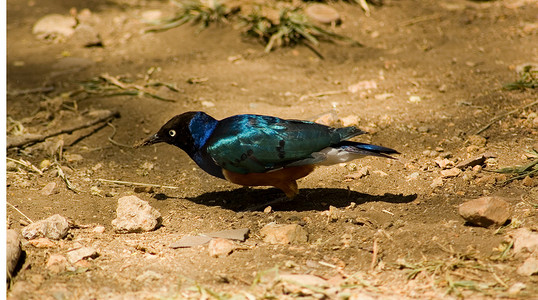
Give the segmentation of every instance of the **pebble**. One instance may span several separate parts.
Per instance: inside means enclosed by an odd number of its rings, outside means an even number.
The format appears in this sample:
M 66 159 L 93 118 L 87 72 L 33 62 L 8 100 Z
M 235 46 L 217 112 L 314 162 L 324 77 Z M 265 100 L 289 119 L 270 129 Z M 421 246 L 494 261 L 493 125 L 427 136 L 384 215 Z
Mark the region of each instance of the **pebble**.
M 60 254 L 51 254 L 46 264 L 47 269 L 51 272 L 54 273 L 58 273 L 63 271 L 67 268 L 68 264 L 66 257 Z
M 208 247 L 209 255 L 212 257 L 222 257 L 227 256 L 232 253 L 233 250 L 236 249 L 236 244 L 231 241 L 227 239 L 221 238 L 213 238 L 209 243 Z
M 443 170 L 440 172 L 443 178 L 446 178 L 455 177 L 462 173 L 461 169 L 457 168 L 450 168 L 452 169 L 444 170 Z
M 146 21 L 156 21 L 162 18 L 162 11 L 158 10 L 149 10 L 142 12 L 141 17 Z
M 282 244 L 303 243 L 308 241 L 308 234 L 300 225 L 296 224 L 278 224 L 271 222 L 263 227 L 259 233 L 264 237 L 264 242 L 272 244 Z
M 17 265 L 22 251 L 21 248 L 20 237 L 17 231 L 9 228 L 6 232 L 6 269 L 7 279 L 11 279 L 11 277 Z
M 29 243 L 30 244 L 35 247 L 38 248 L 52 248 L 56 247 L 56 244 L 49 239 L 47 238 L 38 238 L 36 239 L 30 240 Z
M 526 228 L 520 228 L 509 233 L 509 235 L 514 241 L 513 248 L 515 254 L 528 253 L 534 253 L 538 254 L 538 233 L 530 230 Z
M 91 247 L 84 247 L 74 250 L 73 250 L 67 253 L 67 260 L 72 264 L 77 262 L 83 259 L 91 258 L 95 258 L 99 256 L 99 255 L 95 249 Z
M 163 276 L 160 274 L 156 272 L 151 270 L 148 270 L 136 277 L 136 280 L 141 282 L 150 281 L 157 281 L 161 279 L 162 279 Z
M 29 240 L 41 237 L 45 237 L 50 239 L 57 240 L 64 238 L 68 234 L 69 228 L 69 224 L 66 218 L 58 214 L 56 214 L 46 219 L 35 222 L 25 227 L 22 231 L 23 237 Z
M 92 232 L 99 233 L 104 233 L 105 231 L 105 227 L 101 225 L 99 225 L 95 227 L 92 231 Z
M 484 155 L 479 155 L 481 156 L 476 156 L 471 158 L 465 159 L 467 160 L 462 161 L 455 166 L 460 169 L 465 169 L 468 167 L 473 167 L 479 165 L 483 165 L 486 159 L 486 156 Z
M 483 227 L 500 226 L 506 222 L 510 216 L 510 205 L 500 197 L 482 197 L 471 200 L 464 203 L 459 206 L 459 214 L 469 223 Z
M 305 10 L 305 14 L 310 18 L 315 21 L 326 24 L 330 24 L 336 22 L 340 20 L 340 16 L 338 12 L 333 8 L 327 5 L 323 4 L 315 4 L 308 6 Z
M 428 133 L 431 129 L 427 126 L 421 126 L 417 128 L 417 131 L 420 133 Z
M 470 145 L 472 145 L 480 147 L 484 147 L 486 144 L 486 138 L 483 137 L 478 135 L 472 135 L 468 137 L 468 141 Z
M 533 275 L 538 274 L 538 259 L 537 259 L 533 257 L 529 257 L 517 270 L 517 273 L 524 276 L 529 276 Z
M 411 103 L 420 103 L 421 101 L 421 97 L 419 96 L 410 96 L 408 101 Z
M 514 296 L 518 294 L 527 287 L 526 284 L 525 284 L 521 282 L 517 282 L 510 286 L 510 287 L 507 292 L 508 292 L 509 295 Z
M 521 182 L 523 186 L 532 187 L 536 186 L 538 185 L 538 181 L 534 178 L 529 177 L 531 176 L 526 176 Z
M 435 162 L 440 168 L 445 169 L 449 168 L 454 166 L 454 162 L 445 158 L 443 159 L 439 159 L 435 160 Z
M 348 91 L 351 93 L 356 93 L 363 90 L 368 90 L 375 89 L 377 88 L 377 84 L 376 81 L 372 80 L 366 80 L 362 81 L 359 81 L 358 83 L 348 86 Z
M 58 193 L 58 190 L 55 188 L 57 187 L 56 182 L 50 182 L 41 189 L 40 193 L 47 196 L 53 194 Z
M 149 203 L 133 195 L 131 196 L 125 196 L 119 199 L 118 198 L 117 218 L 112 221 L 112 225 L 115 231 L 119 233 L 132 233 L 152 231 L 159 227 L 162 223 L 162 217 L 160 213 L 149 205 Z
M 407 181 L 414 180 L 418 178 L 420 174 L 419 172 L 414 172 L 412 173 L 406 177 L 406 179 Z
M 431 184 L 430 187 L 434 188 L 439 187 L 443 185 L 443 179 L 442 177 L 438 177 L 434 179 Z
M 74 17 L 70 16 L 66 16 L 57 14 L 51 14 L 43 17 L 38 20 L 33 26 L 32 33 L 41 39 L 54 39 L 62 37 L 69 37 L 75 33 L 75 27 L 77 23 Z
M 340 121 L 343 127 L 355 126 L 358 125 L 358 124 L 360 120 L 358 116 L 354 115 L 350 115 L 346 117 L 340 119 Z
M 335 113 L 331 112 L 329 112 L 318 117 L 315 121 L 316 123 L 328 126 L 334 126 L 338 123 L 338 119 Z

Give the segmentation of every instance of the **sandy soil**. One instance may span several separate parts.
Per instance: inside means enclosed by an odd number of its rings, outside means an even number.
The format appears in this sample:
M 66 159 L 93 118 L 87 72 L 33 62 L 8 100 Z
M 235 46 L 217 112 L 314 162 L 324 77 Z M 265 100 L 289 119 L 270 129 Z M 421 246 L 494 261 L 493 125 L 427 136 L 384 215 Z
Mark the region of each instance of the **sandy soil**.
M 77 192 L 69 190 L 54 166 L 44 170 L 42 175 L 22 167 L 7 170 L 7 201 L 34 221 L 59 213 L 80 226 L 71 230 L 70 238 L 54 242 L 54 247 L 40 248 L 22 242 L 26 257 L 7 294 L 11 299 L 208 298 L 242 297 L 311 298 L 353 297 L 394 298 L 443 298 L 538 297 L 537 276 L 520 276 L 516 271 L 526 258 L 511 252 L 499 259 L 509 232 L 517 228 L 538 229 L 538 178 L 502 183 L 508 176 L 484 171 L 530 162 L 526 151 L 538 147 L 537 105 L 531 106 L 499 119 L 480 134 L 486 141 L 470 137 L 497 116 L 537 101 L 536 90 L 504 91 L 502 85 L 517 79 L 516 66 L 538 60 L 537 4 L 533 1 L 387 1 L 381 6 L 373 6 L 368 18 L 359 6 L 339 1 L 330 4 L 342 14 L 343 23 L 333 30 L 362 42 L 366 47 L 354 47 L 341 43 L 322 43 L 318 49 L 326 59 L 320 59 L 306 47 L 280 48 L 266 55 L 261 44 L 241 35 L 236 25 L 213 25 L 199 33 L 190 24 L 160 33 L 145 34 L 142 19 L 150 9 L 170 14 L 174 6 L 162 1 L 7 1 L 7 110 L 9 137 L 18 133 L 41 134 L 85 122 L 88 111 L 117 110 L 122 115 L 107 126 L 98 125 L 48 139 L 45 143 L 7 150 L 9 159 L 23 159 L 38 167 L 57 158 L 59 140 L 64 154 L 58 162 Z M 331 111 L 340 118 L 357 116 L 357 125 L 371 133 L 357 139 L 400 150 L 399 159 L 365 158 L 350 164 L 321 168 L 298 182 L 302 192 L 293 201 L 274 205 L 270 212 L 247 209 L 282 196 L 277 189 L 257 188 L 247 190 L 205 174 L 182 151 L 166 144 L 139 150 L 126 147 L 154 132 L 172 116 L 190 110 L 202 110 L 218 118 L 240 113 L 268 114 L 281 117 L 312 120 Z M 139 234 L 117 234 L 111 229 L 119 196 L 135 194 L 161 212 L 165 223 L 158 230 Z M 139 85 L 155 82 L 174 84 L 178 93 L 163 87 L 150 88 L 170 102 L 144 96 L 66 95 L 80 88 L 80 83 L 104 74 L 128 79 Z M 511 221 L 501 229 L 470 226 L 458 215 L 458 205 L 470 199 L 492 195 L 504 198 L 511 205 Z M 234 228 L 250 228 L 250 235 L 231 255 L 218 258 L 208 256 L 207 246 L 173 250 L 169 246 L 184 236 Z M 31 31 L 37 19 L 49 14 L 68 15 L 74 6 L 79 14 L 86 8 L 92 13 L 84 19 L 90 34 L 78 33 L 61 41 L 41 41 Z M 272 245 L 264 242 L 259 229 L 271 222 L 301 225 L 309 234 L 308 242 L 289 245 Z M 101 256 L 56 273 L 45 267 L 50 254 L 61 254 L 80 246 L 93 246 Z M 482 170 L 466 170 L 457 176 L 440 179 L 442 168 L 434 161 L 445 158 L 455 163 L 483 153 L 493 154 Z M 329 280 L 329 288 L 292 288 L 268 275 L 276 266 L 281 273 L 310 274 Z M 130 181 L 181 187 L 140 191 L 128 186 L 105 183 L 98 179 Z M 8 226 L 20 230 L 25 218 L 8 204 Z M 375 88 L 349 92 L 348 87 L 364 81 L 375 82 Z M 83 47 L 97 32 L 104 47 Z M 56 192 L 45 196 L 40 191 L 51 181 L 57 184 Z M 103 234 L 91 231 L 99 223 L 107 228 Z M 368 170 L 366 177 L 353 176 L 365 166 Z

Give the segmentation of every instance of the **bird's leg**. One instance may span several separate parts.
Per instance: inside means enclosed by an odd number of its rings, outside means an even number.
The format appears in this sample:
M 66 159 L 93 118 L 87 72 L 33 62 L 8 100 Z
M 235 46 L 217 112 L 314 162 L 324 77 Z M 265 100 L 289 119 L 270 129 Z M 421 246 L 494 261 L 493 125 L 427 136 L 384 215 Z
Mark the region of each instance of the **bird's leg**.
M 276 187 L 283 191 L 286 195 L 286 197 L 280 197 L 271 201 L 251 206 L 246 209 L 246 211 L 252 211 L 260 209 L 268 206 L 285 202 L 293 200 L 293 199 L 298 193 L 298 187 L 297 183 L 294 179 L 293 181 L 283 182 L 277 186 L 274 187 Z

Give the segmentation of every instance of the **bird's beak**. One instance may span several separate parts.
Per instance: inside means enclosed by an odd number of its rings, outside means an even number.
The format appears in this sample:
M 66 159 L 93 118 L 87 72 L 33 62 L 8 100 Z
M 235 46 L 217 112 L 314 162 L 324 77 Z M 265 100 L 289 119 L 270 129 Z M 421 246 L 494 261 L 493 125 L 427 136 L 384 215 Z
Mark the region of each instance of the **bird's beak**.
M 157 134 L 152 135 L 145 139 L 139 142 L 134 145 L 134 148 L 142 147 L 143 146 L 147 146 L 158 143 L 163 142 L 163 141 L 160 136 L 156 133 Z

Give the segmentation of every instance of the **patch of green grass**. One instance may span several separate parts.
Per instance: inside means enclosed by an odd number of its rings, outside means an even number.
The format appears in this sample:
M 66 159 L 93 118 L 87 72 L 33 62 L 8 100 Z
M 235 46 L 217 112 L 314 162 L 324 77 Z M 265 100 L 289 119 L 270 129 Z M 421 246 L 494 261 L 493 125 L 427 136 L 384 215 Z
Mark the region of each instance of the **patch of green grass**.
M 501 184 L 507 183 L 514 180 L 521 179 L 527 176 L 535 176 L 538 172 L 538 150 L 534 149 L 528 152 L 536 158 L 529 163 L 522 166 L 515 166 L 507 167 L 495 170 L 493 172 L 513 175 L 514 176 L 502 182 Z
M 535 65 L 525 65 L 522 70 L 519 74 L 519 79 L 514 82 L 508 83 L 503 86 L 504 89 L 509 90 L 523 90 L 528 88 L 531 89 L 538 88 L 538 70 Z
M 256 10 L 246 16 L 241 17 L 245 27 L 245 33 L 262 41 L 265 45 L 265 52 L 269 52 L 277 47 L 292 46 L 301 44 L 306 46 L 320 57 L 323 57 L 314 47 L 318 45 L 321 39 L 325 39 L 329 41 L 336 40 L 346 41 L 355 46 L 363 46 L 352 39 L 324 29 L 316 25 L 309 21 L 300 8 L 283 8 L 280 11 L 278 20 L 272 20 L 262 14 L 260 10 Z

